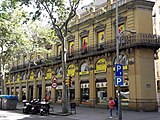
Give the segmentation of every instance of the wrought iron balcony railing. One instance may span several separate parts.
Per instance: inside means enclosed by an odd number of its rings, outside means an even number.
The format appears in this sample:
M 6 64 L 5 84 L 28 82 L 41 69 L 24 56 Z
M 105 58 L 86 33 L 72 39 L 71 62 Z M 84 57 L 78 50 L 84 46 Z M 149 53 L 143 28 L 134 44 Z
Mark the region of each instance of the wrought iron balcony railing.
M 159 49 L 160 45 L 160 36 L 154 35 L 152 34 L 139 33 L 132 35 L 124 36 L 119 39 L 119 49 L 121 50 L 131 48 L 135 48 L 137 47 L 142 48 L 140 47 L 152 48 L 156 50 Z M 107 40 L 107 41 L 103 43 L 103 46 L 99 44 L 91 45 L 89 46 L 85 49 L 80 48 L 80 49 L 75 50 L 72 52 L 67 52 L 67 61 L 77 60 L 78 59 L 82 59 L 88 57 L 100 55 L 105 53 L 109 53 L 117 51 L 116 50 L 116 43 L 115 39 L 111 40 Z M 51 64 L 56 64 L 61 63 L 61 57 L 60 55 L 58 56 L 53 56 L 49 58 L 46 60 L 40 60 L 35 63 L 37 63 L 36 65 L 32 65 L 31 68 L 33 68 L 43 66 L 47 66 Z M 17 69 L 27 68 L 27 66 L 26 65 L 22 65 L 20 66 L 14 67 L 10 70 L 12 71 L 19 70 Z

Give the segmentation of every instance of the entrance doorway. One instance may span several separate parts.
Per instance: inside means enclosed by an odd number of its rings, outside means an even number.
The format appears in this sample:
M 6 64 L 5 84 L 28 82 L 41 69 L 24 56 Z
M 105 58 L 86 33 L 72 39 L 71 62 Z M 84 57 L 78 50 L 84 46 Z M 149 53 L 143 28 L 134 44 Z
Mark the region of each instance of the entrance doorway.
M 42 94 L 42 86 L 40 85 L 37 86 L 38 90 L 38 99 L 41 100 L 42 100 L 42 96 L 41 98 Z
M 33 98 L 33 86 L 29 86 L 29 100 L 31 101 Z

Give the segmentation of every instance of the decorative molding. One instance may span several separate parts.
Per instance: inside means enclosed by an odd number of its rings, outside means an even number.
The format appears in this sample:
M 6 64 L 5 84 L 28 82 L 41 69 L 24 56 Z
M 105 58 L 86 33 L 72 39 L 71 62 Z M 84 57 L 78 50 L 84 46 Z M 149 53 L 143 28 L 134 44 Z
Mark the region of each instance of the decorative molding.
M 103 24 L 99 24 L 99 25 L 95 27 L 95 30 L 96 32 L 103 31 L 105 30 L 105 26 L 107 26 Z
M 124 24 L 127 19 L 127 17 L 120 16 L 118 19 L 119 26 L 120 24 Z M 116 24 L 116 18 L 114 21 L 114 24 Z
M 80 34 L 81 38 L 82 37 L 88 36 L 89 32 L 89 30 L 83 30 Z
M 69 37 L 68 35 L 67 41 L 74 41 L 75 39 L 75 35 L 70 35 Z

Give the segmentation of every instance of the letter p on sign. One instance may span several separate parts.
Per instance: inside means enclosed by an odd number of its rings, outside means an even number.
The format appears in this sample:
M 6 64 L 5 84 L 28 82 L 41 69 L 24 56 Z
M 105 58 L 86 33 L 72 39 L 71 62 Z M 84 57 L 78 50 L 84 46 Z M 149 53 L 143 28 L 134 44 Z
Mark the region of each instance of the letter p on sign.
M 123 78 L 121 77 L 115 77 L 115 85 L 119 85 L 117 86 L 122 85 L 123 85 Z

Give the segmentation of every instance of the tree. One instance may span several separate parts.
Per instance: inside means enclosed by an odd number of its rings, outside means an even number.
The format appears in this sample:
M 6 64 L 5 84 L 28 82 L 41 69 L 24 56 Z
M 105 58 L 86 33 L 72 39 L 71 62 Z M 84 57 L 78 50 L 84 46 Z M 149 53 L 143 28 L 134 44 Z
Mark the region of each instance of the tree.
M 27 42 L 25 42 L 21 49 L 22 52 L 23 50 L 22 54 L 25 54 L 27 57 L 27 68 L 28 66 L 27 75 L 27 79 L 29 80 L 30 69 L 31 65 L 37 65 L 36 62 L 36 60 L 34 60 L 33 56 L 37 54 L 41 57 L 40 59 L 46 60 L 44 53 L 51 53 L 51 49 L 48 49 L 48 45 L 50 48 L 55 42 L 54 43 L 56 37 L 54 35 L 54 31 L 52 30 L 48 27 L 45 26 L 47 25 L 40 23 L 43 21 L 39 21 L 35 20 L 37 21 L 30 21 L 25 25 L 24 34 L 25 37 L 23 38 L 25 41 L 25 38 Z M 29 95 L 27 92 L 26 96 L 29 101 Z M 27 81 L 26 88 L 28 89 L 29 86 Z
M 13 58 L 15 52 L 19 46 L 19 44 L 23 44 L 22 43 L 21 35 L 22 37 L 20 26 L 20 22 L 24 17 L 23 18 L 24 14 L 23 12 L 18 12 L 17 13 L 18 9 L 16 9 L 13 11 L 12 11 L 9 9 L 6 8 L 11 5 L 6 4 L 6 1 L 2 2 L 1 1 L 0 7 L 1 5 L 0 14 L 0 75 L 2 90 L 2 95 L 4 92 L 3 86 L 4 88 L 5 74 L 6 70 L 5 70 L 7 63 L 11 60 L 9 59 Z
M 29 70 L 31 61 L 31 55 L 37 52 L 49 52 L 44 46 L 45 44 L 49 44 L 50 45 L 54 44 L 54 31 L 49 28 L 51 27 L 46 27 L 46 25 L 38 24 L 38 21 L 31 21 L 27 18 L 29 18 L 26 12 L 21 8 L 17 6 L 16 9 L 8 9 L 16 6 L 16 4 L 10 5 L 8 1 L 4 1 L 0 3 L 1 7 L 0 12 L 0 73 L 2 89 L 2 95 L 4 92 L 4 83 L 5 79 L 6 67 L 5 66 L 11 62 L 14 58 L 19 58 L 22 54 L 26 53 L 31 53 L 30 55 L 28 54 L 28 70 Z M 26 21 L 27 19 L 27 23 Z M 29 71 L 28 72 L 29 75 Z
M 32 5 L 34 9 L 34 12 L 31 12 L 33 20 L 38 19 L 42 14 L 44 17 L 43 11 L 45 11 L 47 14 L 47 16 L 44 16 L 50 18 L 48 20 L 53 30 L 55 30 L 56 34 L 61 42 L 62 46 L 62 59 L 63 77 L 63 95 L 62 108 L 62 112 L 64 113 L 68 112 L 67 103 L 68 105 L 67 98 L 67 86 L 65 85 L 66 75 L 66 52 L 65 45 L 66 37 L 68 33 L 68 25 L 71 20 L 75 17 L 76 13 L 76 11 L 80 2 L 80 0 L 43 0 L 9 0 L 11 1 L 20 2 L 22 6 L 23 5 L 27 5 L 30 6 Z

